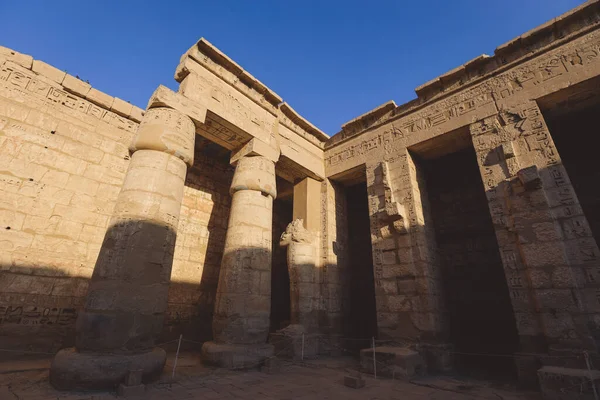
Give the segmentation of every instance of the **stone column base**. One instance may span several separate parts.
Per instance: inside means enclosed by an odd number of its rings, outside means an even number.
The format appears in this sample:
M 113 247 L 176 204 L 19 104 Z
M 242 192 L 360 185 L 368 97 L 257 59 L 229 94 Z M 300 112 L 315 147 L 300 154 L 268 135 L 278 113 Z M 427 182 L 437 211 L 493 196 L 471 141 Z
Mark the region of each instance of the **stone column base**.
M 77 352 L 75 348 L 68 348 L 58 352 L 53 360 L 50 371 L 50 382 L 58 390 L 92 390 L 113 389 L 126 380 L 130 370 L 143 370 L 142 376 L 143 382 L 149 382 L 158 378 L 162 372 L 166 361 L 166 352 L 160 348 L 155 348 L 147 352 L 139 354 L 110 354 Z
M 220 366 L 220 367 L 234 369 L 243 369 L 258 368 L 265 359 L 274 355 L 274 347 L 270 344 L 220 344 L 212 342 L 205 342 L 202 347 L 202 358 L 208 363 Z

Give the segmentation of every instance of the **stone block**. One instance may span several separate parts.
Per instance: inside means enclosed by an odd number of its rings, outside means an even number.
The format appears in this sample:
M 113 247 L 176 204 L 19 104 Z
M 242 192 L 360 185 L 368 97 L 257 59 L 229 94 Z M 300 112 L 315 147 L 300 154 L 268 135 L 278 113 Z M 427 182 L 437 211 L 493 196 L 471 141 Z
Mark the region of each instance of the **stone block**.
M 571 399 L 594 400 L 593 382 L 597 385 L 600 380 L 600 371 L 596 370 L 579 369 L 550 366 L 545 366 L 538 370 L 538 377 L 542 394 L 544 400 L 566 400 Z
M 516 156 L 514 148 L 512 142 L 506 142 L 501 144 L 502 151 L 506 160 L 507 159 L 513 158 Z
M 139 107 L 133 106 L 131 112 L 129 116 L 129 118 L 136 122 L 141 122 L 142 119 L 145 113 L 145 111 Z
M 66 74 L 62 83 L 63 87 L 68 91 L 74 94 L 81 96 L 85 98 L 88 94 L 91 89 L 91 85 L 77 78 L 72 76 L 73 75 Z
M 537 189 L 541 187 L 541 180 L 537 166 L 533 165 L 522 169 L 517 172 L 517 175 L 520 181 L 526 190 L 533 190 Z
M 386 201 L 385 208 L 386 213 L 389 218 L 393 219 L 400 218 L 404 218 L 406 214 L 405 207 L 401 204 L 395 201 Z
M 91 88 L 87 95 L 86 94 L 86 99 L 95 104 L 106 109 L 110 110 L 114 101 L 113 97 L 101 92 L 94 88 Z
M 128 117 L 131 113 L 133 106 L 129 103 L 119 98 L 115 97 L 113 103 L 110 110 L 124 117 Z
M 365 381 L 360 374 L 353 374 L 349 375 L 344 376 L 344 385 L 352 388 L 357 389 L 361 388 L 365 386 Z
M 46 63 L 39 60 L 34 60 L 32 66 L 32 70 L 37 73 L 46 77 L 60 84 L 62 83 L 66 75 L 66 72 L 60 70 Z
M 0 46 L 0 58 L 5 58 L 15 63 L 28 69 L 32 69 L 33 60 L 32 56 L 20 53 L 6 47 Z
M 145 385 L 141 384 L 139 385 L 131 386 L 120 384 L 117 393 L 119 397 L 126 397 L 133 398 L 137 397 L 140 398 L 145 395 Z
M 164 350 L 157 348 L 145 353 L 124 355 L 120 354 L 110 354 L 82 353 L 78 352 L 73 348 L 60 350 L 53 360 L 50 372 L 50 383 L 59 390 L 88 390 L 105 389 L 110 386 L 114 387 L 126 380 L 131 368 L 143 370 L 143 379 L 147 382 L 157 379 L 163 370 L 166 360 L 166 354 Z

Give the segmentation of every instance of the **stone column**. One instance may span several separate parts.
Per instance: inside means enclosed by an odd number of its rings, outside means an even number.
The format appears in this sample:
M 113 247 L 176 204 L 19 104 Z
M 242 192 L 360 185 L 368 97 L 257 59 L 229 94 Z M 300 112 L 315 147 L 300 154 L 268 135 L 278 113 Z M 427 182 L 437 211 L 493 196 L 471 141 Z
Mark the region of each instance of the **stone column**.
M 266 343 L 270 324 L 272 233 L 272 223 L 273 201 L 276 196 L 275 165 L 271 159 L 258 155 L 243 156 L 238 159 L 230 191 L 232 198 L 229 221 L 219 279 L 213 322 L 213 341 L 205 343 L 202 348 L 203 357 L 208 361 L 229 368 L 245 368 L 254 366 L 273 354 L 273 346 Z
M 131 161 L 94 269 L 83 312 L 79 315 L 76 326 L 76 348 L 60 350 L 53 361 L 50 374 L 51 384 L 60 389 L 108 389 L 123 381 L 130 370 L 143 370 L 143 380 L 147 381 L 159 376 L 165 363 L 166 355 L 164 350 L 154 347 L 155 339 L 162 329 L 165 312 L 179 216 L 187 166 L 193 165 L 195 126 L 190 118 L 172 108 L 150 108 L 146 113 L 131 147 Z
M 560 362 L 561 367 L 578 368 L 587 374 L 585 360 L 579 356 L 585 349 L 596 359 L 599 315 L 598 299 L 594 296 L 599 287 L 594 275 L 600 258 L 599 251 L 539 108 L 535 102 L 528 101 L 517 106 L 505 109 L 497 115 L 473 123 L 470 128 L 504 267 L 519 336 L 521 351 L 528 354 L 539 353 L 540 357 L 521 356 L 516 358 L 519 379 L 524 383 L 536 386 L 538 379 L 536 372 L 540 365 Z M 558 357 L 544 358 L 541 354 L 548 354 Z
M 290 326 L 282 331 L 294 331 L 290 334 L 296 334 L 306 332 L 314 332 L 318 330 L 318 315 L 317 304 L 320 291 L 320 286 L 316 279 L 317 249 L 318 242 L 315 233 L 304 228 L 302 219 L 295 219 L 286 229 L 281 238 L 280 246 L 288 246 L 287 259 L 290 282 Z

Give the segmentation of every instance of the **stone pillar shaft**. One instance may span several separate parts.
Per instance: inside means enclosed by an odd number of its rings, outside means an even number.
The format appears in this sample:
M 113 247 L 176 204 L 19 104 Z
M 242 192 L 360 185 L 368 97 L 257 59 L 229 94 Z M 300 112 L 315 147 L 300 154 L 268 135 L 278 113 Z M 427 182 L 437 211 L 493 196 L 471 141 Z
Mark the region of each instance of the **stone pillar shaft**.
M 244 156 L 238 160 L 231 187 L 232 201 L 229 221 L 217 292 L 213 325 L 214 342 L 204 343 L 203 352 L 206 359 L 223 366 L 232 367 L 246 367 L 259 361 L 272 354 L 272 347 L 266 344 L 269 328 L 271 283 L 272 223 L 273 201 L 276 195 L 274 162 L 262 156 Z
M 280 245 L 287 246 L 287 259 L 290 282 L 290 325 L 298 325 L 302 331 L 313 331 L 318 330 L 318 305 L 320 293 L 320 286 L 317 280 L 317 247 L 318 243 L 316 234 L 303 228 L 303 220 L 295 219 L 286 229 L 281 238 Z
M 259 344 L 266 341 L 269 328 L 271 282 L 271 239 L 273 198 L 252 190 L 244 190 L 233 193 L 231 209 L 217 293 L 217 299 L 213 324 L 214 338 L 217 343 Z
M 85 309 L 78 319 L 76 345 L 77 351 L 89 351 L 134 352 L 153 348 L 155 337 L 160 333 L 166 307 L 176 236 L 176 231 L 183 194 L 186 166 L 182 160 L 172 155 L 154 150 L 141 150 L 134 153 L 109 226 L 94 272 L 86 300 Z
M 155 339 L 162 329 L 167 300 L 178 223 L 187 166 L 193 163 L 195 127 L 190 118 L 171 108 L 154 108 L 147 111 L 130 149 L 132 153 L 131 161 L 101 248 L 90 284 L 83 312 L 79 315 L 76 326 L 76 349 L 62 349 L 54 359 L 50 373 L 51 384 L 60 389 L 104 389 L 113 387 L 123 381 L 130 370 L 143 370 L 143 379 L 147 381 L 160 375 L 166 359 L 165 350 L 153 348 Z

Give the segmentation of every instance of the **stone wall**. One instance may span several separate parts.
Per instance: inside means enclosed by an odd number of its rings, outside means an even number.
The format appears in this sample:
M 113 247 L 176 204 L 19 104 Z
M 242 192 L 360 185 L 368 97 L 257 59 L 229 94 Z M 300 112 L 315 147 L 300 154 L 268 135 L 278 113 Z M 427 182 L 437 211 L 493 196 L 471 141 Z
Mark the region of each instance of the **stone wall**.
M 89 84 L 31 57 L 0 47 L 0 202 L 0 339 L 3 347 L 44 351 L 53 351 L 72 344 L 77 313 L 83 302 L 100 247 L 129 163 L 129 146 L 143 113 L 141 109 L 91 88 Z M 197 147 L 194 166 L 188 171 L 179 227 L 168 308 L 163 337 L 176 337 L 181 332 L 201 340 L 211 337 L 210 323 L 230 205 L 229 187 L 233 171 L 228 156 L 216 157 L 217 152 Z
M 4 347 L 28 347 L 45 350 L 58 349 L 73 332 L 73 325 L 87 287 L 110 216 L 128 164 L 128 147 L 143 110 L 95 90 L 87 83 L 28 56 L 0 47 L 0 217 L 1 225 L 0 236 L 0 335 Z
M 197 145 L 194 164 L 187 174 L 171 277 L 171 283 L 165 328 L 161 340 L 167 341 L 176 338 L 181 333 L 192 340 L 208 340 L 212 336 L 211 322 L 223 250 L 231 200 L 229 189 L 233 175 L 233 169 L 226 158 L 217 159 L 207 151 L 199 150 Z

